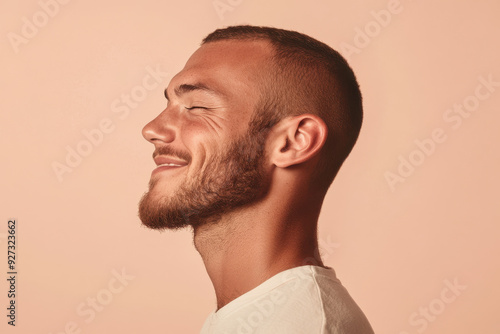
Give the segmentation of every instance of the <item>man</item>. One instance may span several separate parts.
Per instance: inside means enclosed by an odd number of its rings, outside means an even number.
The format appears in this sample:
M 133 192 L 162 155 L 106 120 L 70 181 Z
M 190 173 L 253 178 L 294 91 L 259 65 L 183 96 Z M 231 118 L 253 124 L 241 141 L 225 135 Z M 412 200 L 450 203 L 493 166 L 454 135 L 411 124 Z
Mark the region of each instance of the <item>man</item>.
M 210 315 L 203 326 L 202 333 L 373 333 L 366 318 L 336 277 L 332 268 L 324 266 L 318 252 L 317 221 L 326 191 L 357 139 L 362 120 L 361 94 L 353 72 L 341 56 L 325 44 L 300 33 L 267 27 L 235 26 L 215 31 L 204 39 L 202 45 L 190 58 L 181 72 L 174 76 L 165 92 L 168 103 L 166 109 L 143 129 L 143 136 L 155 146 L 153 157 L 157 165 L 152 174 L 148 191 L 141 200 L 138 213 L 144 225 L 154 229 L 176 229 L 191 226 L 194 234 L 194 244 L 202 258 L 216 293 L 217 310 Z

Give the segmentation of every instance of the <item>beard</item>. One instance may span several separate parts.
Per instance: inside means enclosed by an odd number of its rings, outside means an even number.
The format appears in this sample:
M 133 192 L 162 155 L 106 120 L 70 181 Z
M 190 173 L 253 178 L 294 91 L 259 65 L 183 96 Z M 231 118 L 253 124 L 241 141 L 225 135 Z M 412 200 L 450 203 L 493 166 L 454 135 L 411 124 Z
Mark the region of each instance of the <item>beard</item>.
M 161 230 L 168 229 L 179 229 L 189 226 L 196 228 L 207 223 L 216 223 L 225 214 L 261 198 L 269 191 L 270 183 L 264 171 L 263 164 L 265 153 L 265 146 L 266 132 L 248 131 L 247 134 L 232 142 L 213 156 L 207 161 L 206 168 L 193 178 L 185 180 L 173 194 L 157 195 L 153 196 L 152 189 L 159 186 L 158 179 L 150 181 L 149 191 L 144 194 L 139 203 L 139 216 L 143 224 L 149 228 Z M 164 147 L 166 152 L 159 152 L 165 154 L 170 151 L 168 147 Z

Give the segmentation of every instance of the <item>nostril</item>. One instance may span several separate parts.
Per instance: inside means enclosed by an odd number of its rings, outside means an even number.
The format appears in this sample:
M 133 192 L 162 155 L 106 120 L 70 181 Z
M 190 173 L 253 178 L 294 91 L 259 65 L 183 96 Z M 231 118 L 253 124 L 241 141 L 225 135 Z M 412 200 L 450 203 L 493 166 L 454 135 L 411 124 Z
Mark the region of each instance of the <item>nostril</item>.
M 142 131 L 142 135 L 147 141 L 151 141 L 154 140 L 154 132 L 152 129 L 151 122 L 150 122 L 143 127 Z
M 148 141 L 152 143 L 161 142 L 167 143 L 172 142 L 175 138 L 175 130 L 171 122 L 167 122 L 167 120 L 165 117 L 165 112 L 163 112 L 143 127 L 142 132 L 143 137 Z

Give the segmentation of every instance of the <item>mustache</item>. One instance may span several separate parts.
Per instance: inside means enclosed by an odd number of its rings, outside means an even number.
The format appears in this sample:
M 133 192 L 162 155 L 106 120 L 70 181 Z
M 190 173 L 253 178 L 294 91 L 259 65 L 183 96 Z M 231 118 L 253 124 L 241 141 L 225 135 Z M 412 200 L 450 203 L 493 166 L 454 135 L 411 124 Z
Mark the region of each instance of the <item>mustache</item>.
M 190 163 L 192 159 L 190 154 L 184 151 L 178 150 L 173 148 L 169 146 L 163 146 L 156 148 L 154 152 L 153 153 L 153 160 L 156 156 L 161 155 L 166 155 L 170 156 L 184 160 L 188 163 Z

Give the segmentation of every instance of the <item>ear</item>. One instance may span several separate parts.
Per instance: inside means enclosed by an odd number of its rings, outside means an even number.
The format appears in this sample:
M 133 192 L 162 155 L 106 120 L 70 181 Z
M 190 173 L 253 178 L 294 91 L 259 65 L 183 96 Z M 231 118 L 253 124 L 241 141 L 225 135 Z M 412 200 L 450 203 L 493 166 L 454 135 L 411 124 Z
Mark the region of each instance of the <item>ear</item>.
M 326 140 L 328 131 L 325 122 L 318 116 L 311 114 L 300 114 L 302 115 L 287 117 L 278 123 L 273 130 L 273 134 L 271 137 L 270 158 L 272 163 L 278 167 L 284 168 L 302 163 L 310 159 L 318 153 L 323 146 Z

